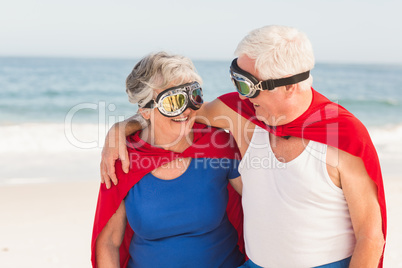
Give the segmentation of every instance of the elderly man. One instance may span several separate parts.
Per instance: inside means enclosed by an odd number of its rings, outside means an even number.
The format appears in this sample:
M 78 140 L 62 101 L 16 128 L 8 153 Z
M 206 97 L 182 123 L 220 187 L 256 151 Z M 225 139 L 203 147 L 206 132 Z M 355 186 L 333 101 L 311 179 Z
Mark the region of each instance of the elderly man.
M 243 183 L 244 233 L 246 252 L 250 259 L 243 267 L 349 267 L 381 267 L 386 231 L 386 214 L 383 184 L 377 155 L 366 129 L 359 120 L 342 107 L 332 102 L 311 88 L 312 78 L 309 72 L 314 67 L 314 57 L 310 41 L 304 34 L 293 28 L 281 26 L 267 26 L 250 32 L 239 44 L 235 54 L 239 57 L 232 61 L 230 69 L 231 78 L 238 92 L 226 94 L 205 105 L 198 112 L 199 122 L 229 130 L 238 144 L 242 157 L 239 169 Z M 120 157 L 127 172 L 129 164 L 124 142 L 126 136 L 141 128 L 141 124 L 132 119 L 114 126 L 108 135 L 101 165 L 102 180 L 110 186 L 110 180 L 117 183 L 113 167 L 115 160 Z M 117 147 L 109 145 L 111 141 L 119 143 Z

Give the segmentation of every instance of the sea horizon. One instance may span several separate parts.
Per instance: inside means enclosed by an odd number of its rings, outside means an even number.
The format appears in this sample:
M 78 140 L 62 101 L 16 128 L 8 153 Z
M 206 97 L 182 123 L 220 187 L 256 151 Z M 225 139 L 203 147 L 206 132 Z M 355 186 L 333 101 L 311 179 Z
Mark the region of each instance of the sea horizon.
M 0 172 L 0 183 L 22 183 L 50 181 L 54 180 L 52 174 L 43 168 L 48 165 L 57 165 L 62 171 L 59 180 L 74 177 L 78 180 L 99 177 L 99 168 L 100 154 L 107 131 L 114 122 L 121 121 L 137 112 L 137 106 L 129 103 L 125 90 L 125 79 L 138 59 L 122 59 L 28 58 L 24 57 L 14 58 L 0 57 L 0 160 L 5 166 Z M 368 129 L 381 158 L 391 160 L 388 170 L 393 172 L 402 158 L 399 153 L 402 148 L 402 106 L 402 92 L 398 89 L 402 81 L 402 66 L 397 65 L 318 63 L 312 71 L 314 89 L 349 110 L 359 118 Z M 210 101 L 223 94 L 235 91 L 228 74 L 230 60 L 193 60 L 194 64 L 204 81 L 203 88 L 205 101 Z M 74 175 L 70 167 L 79 164 L 89 158 L 95 159 L 81 176 Z M 15 166 L 19 161 L 24 161 L 24 168 L 20 169 Z M 60 163 L 61 159 L 70 163 L 63 168 Z

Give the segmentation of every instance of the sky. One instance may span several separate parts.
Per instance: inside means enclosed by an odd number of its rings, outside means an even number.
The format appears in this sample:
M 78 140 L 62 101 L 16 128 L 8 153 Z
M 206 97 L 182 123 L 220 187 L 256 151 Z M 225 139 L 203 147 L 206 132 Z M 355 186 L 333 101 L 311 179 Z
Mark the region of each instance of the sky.
M 206 59 L 210 60 L 231 59 L 239 41 L 251 30 L 267 25 L 283 25 L 295 27 L 307 34 L 312 43 L 317 62 L 368 63 L 402 64 L 402 17 L 400 13 L 402 6 L 402 0 L 284 0 L 280 1 L 260 0 L 202 0 L 198 1 L 182 0 L 71 0 L 65 1 L 43 0 L 1 0 L 0 5 L 0 56 L 68 57 L 101 58 L 139 58 L 151 52 L 162 50 L 187 56 L 194 60 Z

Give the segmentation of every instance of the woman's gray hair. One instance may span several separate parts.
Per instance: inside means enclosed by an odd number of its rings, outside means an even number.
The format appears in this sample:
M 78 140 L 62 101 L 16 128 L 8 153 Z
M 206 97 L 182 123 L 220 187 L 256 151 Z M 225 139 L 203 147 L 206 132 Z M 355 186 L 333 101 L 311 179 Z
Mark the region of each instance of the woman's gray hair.
M 196 81 L 202 85 L 202 79 L 198 74 L 191 60 L 186 57 L 178 55 L 171 55 L 164 51 L 156 53 L 150 54 L 139 61 L 128 76 L 126 80 L 126 90 L 130 103 L 138 103 L 139 108 L 141 108 L 154 98 L 154 90 L 158 90 L 180 85 L 193 81 Z

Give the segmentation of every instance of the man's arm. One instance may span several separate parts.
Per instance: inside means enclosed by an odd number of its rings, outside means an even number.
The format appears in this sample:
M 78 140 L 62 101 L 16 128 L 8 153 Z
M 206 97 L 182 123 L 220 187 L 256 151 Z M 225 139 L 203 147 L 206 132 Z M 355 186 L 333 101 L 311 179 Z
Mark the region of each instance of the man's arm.
M 111 188 L 111 183 L 117 186 L 118 180 L 115 174 L 115 170 L 114 166 L 117 159 L 122 160 L 122 167 L 124 172 L 127 173 L 130 165 L 126 145 L 126 137 L 145 127 L 144 120 L 142 120 L 136 115 L 129 118 L 124 121 L 114 124 L 108 132 L 102 152 L 102 157 L 100 166 L 101 178 L 101 182 L 106 184 L 107 189 Z M 238 121 L 233 118 L 229 118 L 229 113 L 232 117 L 236 115 L 231 109 L 218 99 L 213 100 L 215 101 L 204 103 L 197 112 L 196 119 L 197 122 L 216 127 L 232 130 L 233 128 L 233 123 Z
M 218 99 L 212 100 L 214 101 L 204 103 L 201 107 L 197 112 L 196 118 L 196 122 L 215 127 L 229 130 L 233 131 L 233 122 L 236 121 L 233 117 L 234 113 L 231 108 L 230 108 Z
M 130 165 L 126 145 L 126 137 L 146 127 L 145 120 L 139 118 L 139 115 L 135 115 L 121 122 L 115 123 L 108 132 L 106 137 L 104 146 L 102 152 L 102 157 L 100 165 L 101 178 L 101 182 L 106 184 L 108 190 L 111 186 L 112 181 L 116 186 L 118 182 L 115 172 L 115 161 L 119 158 L 122 162 L 122 168 L 125 173 L 128 173 Z
M 340 176 L 342 188 L 349 207 L 350 214 L 356 239 L 356 244 L 349 267 L 377 267 L 383 251 L 384 243 L 384 239 L 382 231 L 382 221 L 380 208 L 377 195 L 377 187 L 366 171 L 363 161 L 358 157 L 353 156 L 343 151 L 339 150 L 339 164 L 338 168 Z
M 123 200 L 115 214 L 110 218 L 108 222 L 99 235 L 96 241 L 96 262 L 99 268 L 106 267 L 113 267 L 120 268 L 120 262 L 119 249 L 124 237 L 124 234 L 126 226 L 126 217 L 125 204 Z

